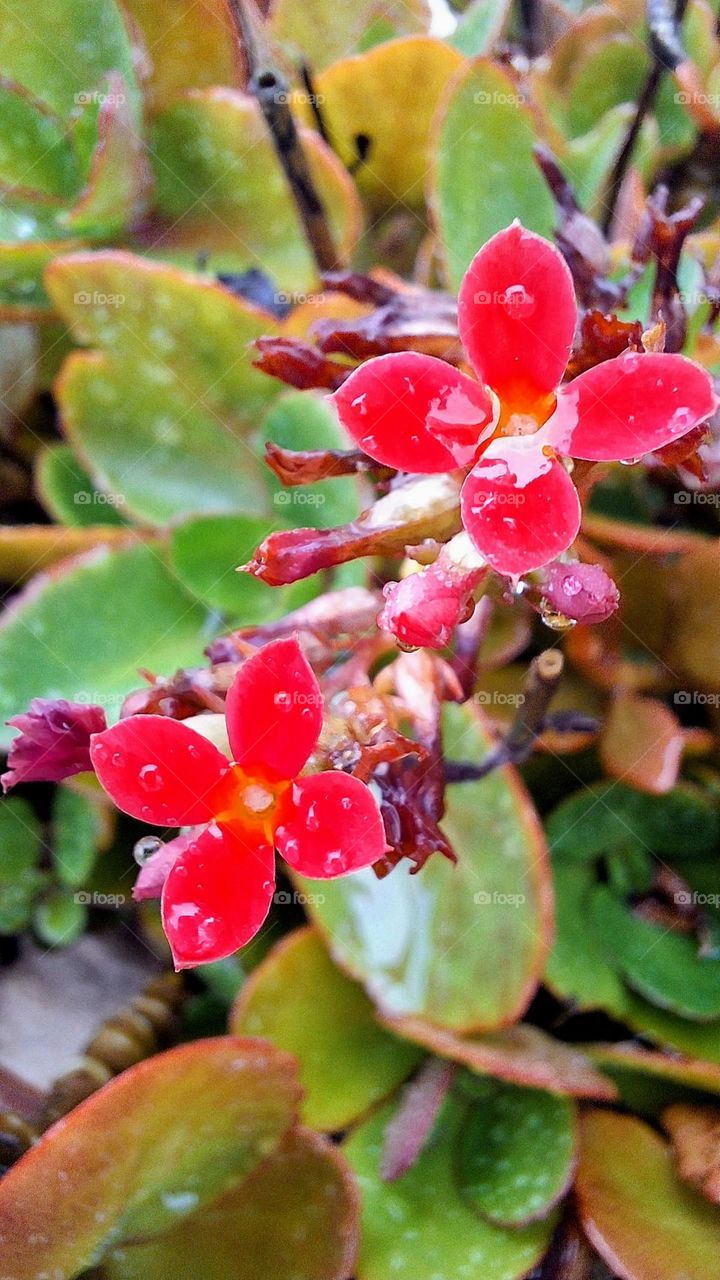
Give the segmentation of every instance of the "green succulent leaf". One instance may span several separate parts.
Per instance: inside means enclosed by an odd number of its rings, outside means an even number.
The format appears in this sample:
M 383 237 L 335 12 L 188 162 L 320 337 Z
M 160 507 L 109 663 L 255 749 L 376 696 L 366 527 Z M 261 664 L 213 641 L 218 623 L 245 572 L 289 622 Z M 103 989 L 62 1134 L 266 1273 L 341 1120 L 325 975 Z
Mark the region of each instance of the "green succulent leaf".
M 393 1018 L 418 1016 L 431 1024 L 458 1030 L 489 1030 L 518 1018 L 534 992 L 539 967 L 544 963 L 550 919 L 544 847 L 526 796 L 512 770 L 496 770 L 481 782 L 459 784 L 448 788 L 444 828 L 458 854 L 457 866 L 437 854 L 415 876 L 401 864 L 381 882 L 368 870 L 331 882 L 298 881 L 309 896 L 309 910 L 328 942 L 332 957 L 363 984 L 384 1015 Z M 445 713 L 445 748 L 450 758 L 483 758 L 490 742 L 474 710 L 450 706 Z
M 88 554 L 52 576 L 39 576 L 5 614 L 0 627 L 0 721 L 26 710 L 33 697 L 59 698 L 103 704 L 111 721 L 117 718 L 123 697 L 141 683 L 139 668 L 170 672 L 183 665 L 199 661 L 208 636 L 205 612 L 171 576 L 157 549 L 137 544 L 114 552 L 102 548 Z M 0 740 L 7 746 L 14 732 L 4 728 Z
M 529 229 L 550 237 L 555 219 L 554 207 L 546 184 L 532 157 L 532 149 L 536 139 L 532 118 L 520 95 L 515 81 L 489 60 L 479 59 L 457 80 L 446 101 L 439 121 L 435 165 L 431 191 L 450 288 L 457 289 L 475 253 L 490 237 L 517 218 Z
M 441 1111 L 433 1135 L 415 1165 L 399 1180 L 389 1185 L 381 1180 L 380 1169 L 386 1128 L 393 1113 L 393 1106 L 383 1109 L 353 1132 L 343 1147 L 357 1178 L 362 1200 L 362 1231 L 360 1255 L 356 1273 L 358 1280 L 385 1280 L 391 1275 L 401 1280 L 417 1280 L 417 1276 L 432 1276 L 434 1280 L 456 1280 L 478 1274 L 485 1280 L 516 1280 L 526 1275 L 546 1248 L 555 1225 L 552 1219 L 509 1230 L 485 1221 L 469 1208 L 457 1190 L 453 1165 L 455 1149 L 466 1114 L 462 1104 L 451 1098 Z
M 396 1089 L 423 1057 L 423 1051 L 385 1030 L 377 1023 L 372 1005 L 361 987 L 351 981 L 334 965 L 315 930 L 302 929 L 282 941 L 256 969 L 243 988 L 231 1016 L 230 1028 L 233 1033 L 259 1036 L 293 1054 L 299 1064 L 301 1081 L 305 1089 L 302 1116 L 307 1125 L 330 1132 L 343 1129 Z
M 500 1226 L 516 1227 L 545 1217 L 565 1192 L 572 1177 L 575 1149 L 574 1107 L 570 1100 L 540 1090 L 521 1088 L 496 1081 L 482 1081 L 476 1077 L 468 1077 L 474 1102 L 468 1107 L 459 1135 L 456 1156 L 456 1166 L 460 1190 L 467 1203 L 484 1217 Z

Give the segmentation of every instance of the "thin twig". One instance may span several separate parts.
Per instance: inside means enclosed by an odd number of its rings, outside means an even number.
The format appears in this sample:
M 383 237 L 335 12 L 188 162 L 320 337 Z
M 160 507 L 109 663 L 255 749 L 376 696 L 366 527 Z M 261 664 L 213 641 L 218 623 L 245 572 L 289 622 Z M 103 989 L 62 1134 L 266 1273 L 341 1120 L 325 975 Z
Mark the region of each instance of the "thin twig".
M 561 650 L 549 648 L 533 659 L 528 669 L 521 701 L 512 724 L 505 737 L 479 764 L 468 764 L 449 762 L 445 766 L 445 781 L 450 783 L 482 779 L 495 769 L 507 764 L 521 764 L 530 756 L 537 738 L 548 723 L 547 711 L 563 672 L 564 662 Z
M 610 231 L 621 187 L 641 129 L 648 112 L 652 109 L 662 76 L 665 71 L 674 71 L 685 57 L 679 34 L 679 27 L 684 15 L 688 0 L 676 0 L 673 12 L 670 0 L 647 0 L 648 37 L 653 63 L 642 90 L 633 119 L 608 181 L 605 215 L 602 228 L 607 235 Z
M 289 85 L 272 62 L 252 0 L 229 0 L 230 8 L 250 70 L 249 90 L 257 100 L 271 134 L 275 149 L 288 181 L 305 233 L 319 272 L 334 270 L 341 266 L 323 203 L 312 178 L 306 154 L 291 111 Z

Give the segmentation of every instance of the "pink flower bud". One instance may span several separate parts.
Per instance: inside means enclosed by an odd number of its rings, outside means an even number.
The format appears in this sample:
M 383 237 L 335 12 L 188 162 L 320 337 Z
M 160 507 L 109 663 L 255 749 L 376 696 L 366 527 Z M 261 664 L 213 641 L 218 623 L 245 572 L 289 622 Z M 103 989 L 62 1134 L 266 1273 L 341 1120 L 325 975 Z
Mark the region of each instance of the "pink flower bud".
M 600 565 L 580 562 L 569 563 L 555 562 L 544 571 L 542 590 L 545 599 L 553 609 L 567 617 L 586 624 L 594 624 L 604 621 L 616 611 L 619 603 L 619 592 L 616 585 Z

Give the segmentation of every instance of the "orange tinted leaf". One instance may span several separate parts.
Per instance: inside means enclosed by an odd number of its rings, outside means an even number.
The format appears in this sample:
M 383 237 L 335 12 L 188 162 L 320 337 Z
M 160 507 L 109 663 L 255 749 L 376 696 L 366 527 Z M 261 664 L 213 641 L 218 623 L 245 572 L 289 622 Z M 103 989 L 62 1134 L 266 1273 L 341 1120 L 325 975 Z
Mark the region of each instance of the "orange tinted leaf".
M 584 1118 L 576 1188 L 578 1208 L 584 1231 L 611 1271 L 626 1280 L 707 1280 L 717 1272 L 717 1261 L 720 1254 L 720 1213 L 697 1193 L 681 1182 L 674 1172 L 671 1147 L 647 1125 L 631 1116 L 595 1111 Z
M 94 1264 L 110 1246 L 134 1237 L 156 1235 L 241 1182 L 276 1147 L 293 1122 L 300 1094 L 292 1059 L 262 1041 L 223 1037 L 185 1045 L 141 1062 L 106 1085 L 49 1130 L 0 1183 L 0 1236 L 4 1272 L 17 1280 L 35 1280 L 42 1270 L 63 1280 Z
M 694 1186 L 710 1201 L 720 1204 L 720 1109 L 677 1104 L 664 1111 L 662 1121 L 672 1140 L 675 1151 L 677 1169 L 680 1177 Z
M 169 1280 L 256 1280 L 345 1280 L 352 1270 L 357 1247 L 358 1203 L 354 1181 L 341 1151 L 311 1131 L 297 1129 L 290 1132 L 272 1154 L 239 1187 L 148 1244 L 116 1250 L 102 1269 L 108 1280 Z
M 480 1036 L 465 1036 L 430 1025 L 417 1018 L 405 1018 L 394 1020 L 386 1019 L 385 1023 L 399 1035 L 403 1035 L 438 1055 L 463 1064 L 473 1071 L 517 1084 L 566 1095 L 611 1100 L 616 1092 L 612 1082 L 598 1071 L 587 1056 L 579 1049 L 556 1040 L 543 1031 L 529 1024 L 522 1023 Z
M 601 760 L 607 773 L 640 790 L 654 794 L 663 794 L 673 789 L 678 777 L 684 744 L 683 732 L 677 717 L 662 703 L 654 699 L 622 694 L 613 703 L 605 725 L 600 744 Z

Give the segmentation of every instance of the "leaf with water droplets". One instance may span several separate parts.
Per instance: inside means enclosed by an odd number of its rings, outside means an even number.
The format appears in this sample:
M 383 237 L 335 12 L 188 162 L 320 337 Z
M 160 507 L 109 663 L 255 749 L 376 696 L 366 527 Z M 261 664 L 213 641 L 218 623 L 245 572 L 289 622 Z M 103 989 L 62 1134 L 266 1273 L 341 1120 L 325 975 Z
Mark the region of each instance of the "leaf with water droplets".
M 302 1118 L 313 1127 L 329 1131 L 342 1130 L 394 1090 L 421 1059 L 423 1051 L 378 1026 L 372 1005 L 360 986 L 352 982 L 334 965 L 314 929 L 298 930 L 277 945 L 244 985 L 231 1014 L 230 1029 L 236 1034 L 259 1035 L 296 1056 L 306 1094 L 302 1105 Z
M 236 1189 L 151 1242 L 117 1249 L 105 1261 L 102 1274 L 109 1280 L 196 1280 L 260 1280 L 345 1280 L 352 1270 L 357 1248 L 358 1216 L 357 1192 L 348 1165 L 336 1147 L 307 1129 L 293 1129 L 271 1155 Z
M 52 1128 L 0 1183 L 0 1235 L 4 1270 L 16 1280 L 37 1280 L 38 1267 L 66 1280 L 98 1261 L 108 1248 L 137 1237 L 152 1238 L 242 1183 L 275 1150 L 294 1121 L 300 1092 L 291 1058 L 260 1041 L 223 1037 L 182 1046 L 151 1058 L 125 1071 Z
M 575 1146 L 575 1121 L 573 1105 L 569 1100 L 540 1090 L 520 1088 L 495 1081 L 479 1081 L 476 1076 L 467 1081 L 474 1100 L 467 1110 L 458 1140 L 456 1165 L 461 1193 L 468 1204 L 484 1217 L 500 1226 L 516 1227 L 545 1217 L 566 1191 L 573 1171 Z
M 294 299 L 294 291 L 308 290 L 317 281 L 317 270 L 284 173 L 259 106 L 253 97 L 224 88 L 196 89 L 175 99 L 156 118 L 150 147 L 155 162 L 156 200 L 152 217 L 141 238 L 150 253 L 192 267 L 199 252 L 210 253 L 214 272 L 234 273 L 260 265 L 271 278 L 275 304 L 288 306 Z M 354 185 L 337 156 L 316 133 L 303 130 L 301 142 L 341 260 L 350 257 L 360 232 L 360 207 Z
M 484 1220 L 466 1205 L 457 1189 L 453 1166 L 454 1152 L 465 1117 L 465 1108 L 453 1097 L 444 1105 L 432 1137 L 415 1165 L 406 1174 L 390 1185 L 382 1181 L 381 1168 L 386 1128 L 394 1111 L 390 1105 L 353 1132 L 343 1147 L 358 1180 L 362 1201 L 362 1242 L 356 1273 L 357 1280 L 388 1280 L 389 1276 L 410 1280 L 431 1276 L 435 1280 L 517 1280 L 527 1274 L 546 1249 L 555 1224 L 553 1218 L 509 1231 Z
M 261 466 L 247 436 L 279 387 L 252 367 L 248 343 L 275 328 L 272 318 L 201 278 L 124 253 L 101 252 L 55 259 L 46 279 L 53 301 L 79 341 L 102 348 L 91 353 L 74 353 L 66 362 L 56 387 L 64 429 L 97 483 L 130 513 L 156 524 L 181 515 L 238 510 L 256 516 L 270 509 Z

